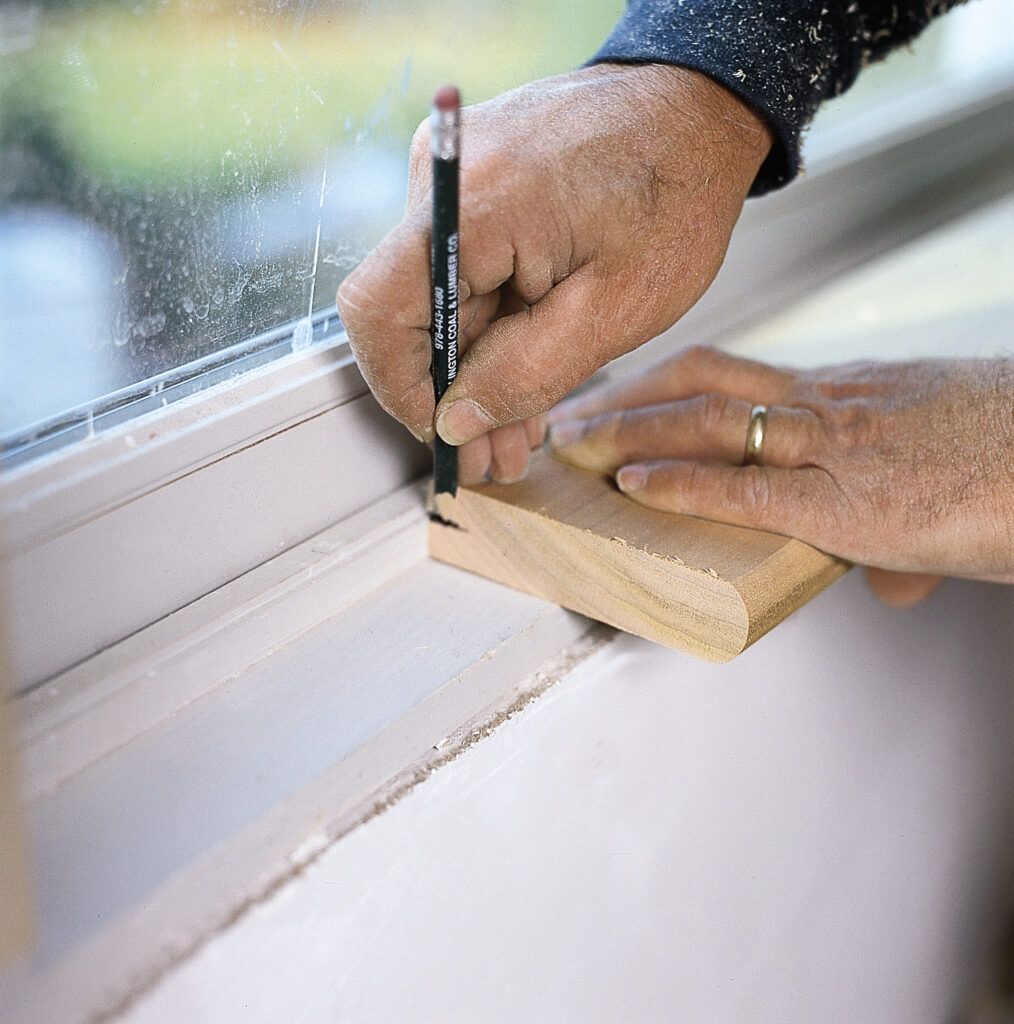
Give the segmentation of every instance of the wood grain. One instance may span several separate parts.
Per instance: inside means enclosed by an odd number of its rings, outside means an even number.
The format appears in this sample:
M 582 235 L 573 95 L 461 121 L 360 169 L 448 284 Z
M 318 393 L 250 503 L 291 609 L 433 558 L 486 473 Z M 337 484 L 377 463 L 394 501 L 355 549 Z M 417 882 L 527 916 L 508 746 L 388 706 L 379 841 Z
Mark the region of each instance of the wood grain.
M 433 521 L 429 529 L 429 551 L 434 558 L 495 580 L 648 639 L 715 661 L 730 660 L 848 569 L 847 564 L 792 538 L 643 509 L 618 492 L 610 480 L 538 455 L 524 481 L 508 485 L 486 484 L 436 496 L 436 512 L 452 526 Z

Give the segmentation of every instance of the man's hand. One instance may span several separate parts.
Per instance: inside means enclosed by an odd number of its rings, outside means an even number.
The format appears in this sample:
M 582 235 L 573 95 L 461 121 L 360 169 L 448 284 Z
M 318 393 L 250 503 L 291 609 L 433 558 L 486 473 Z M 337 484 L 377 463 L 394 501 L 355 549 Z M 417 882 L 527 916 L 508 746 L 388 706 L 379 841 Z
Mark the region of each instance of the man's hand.
M 798 373 L 700 348 L 687 351 L 628 383 L 594 390 L 559 405 L 551 415 L 550 442 L 557 456 L 579 466 L 614 475 L 621 490 L 645 506 L 791 535 L 839 557 L 873 567 L 867 574 L 876 592 L 892 604 L 910 604 L 927 594 L 943 574 L 1014 583 L 1014 360 L 944 360 L 894 364 L 862 363 Z M 741 466 L 752 405 L 768 405 L 762 466 Z
M 728 91 L 699 73 L 662 65 L 604 65 L 537 82 L 463 111 L 461 190 L 461 358 L 458 377 L 435 411 L 431 378 L 429 269 L 430 165 L 427 123 L 420 126 L 412 145 L 408 203 L 405 218 L 341 285 L 337 302 L 361 371 L 383 407 L 422 440 L 431 441 L 435 430 L 450 443 L 461 446 L 458 476 L 466 484 L 489 474 L 502 482 L 523 476 L 531 447 L 542 442 L 545 411 L 603 364 L 666 330 L 694 304 L 716 275 L 747 192 L 772 142 L 766 122 Z

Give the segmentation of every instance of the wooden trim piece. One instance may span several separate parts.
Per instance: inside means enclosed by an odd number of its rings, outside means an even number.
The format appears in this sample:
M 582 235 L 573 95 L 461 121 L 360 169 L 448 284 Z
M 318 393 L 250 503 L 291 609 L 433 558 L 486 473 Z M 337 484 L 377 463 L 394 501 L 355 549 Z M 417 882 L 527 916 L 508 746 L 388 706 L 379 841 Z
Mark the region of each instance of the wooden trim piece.
M 460 489 L 455 499 L 444 493 L 436 499 L 437 511 L 450 525 L 434 520 L 429 527 L 429 548 L 433 557 L 495 580 L 648 639 L 718 662 L 731 659 L 847 570 L 848 564 L 788 537 L 643 509 L 624 497 L 607 479 L 539 456 L 524 482 Z

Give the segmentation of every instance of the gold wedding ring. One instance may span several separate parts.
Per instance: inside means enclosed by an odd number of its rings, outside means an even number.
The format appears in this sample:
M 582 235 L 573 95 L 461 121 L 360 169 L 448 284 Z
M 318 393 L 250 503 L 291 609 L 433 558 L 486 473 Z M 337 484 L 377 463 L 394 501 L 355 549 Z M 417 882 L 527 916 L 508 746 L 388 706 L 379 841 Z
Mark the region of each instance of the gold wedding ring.
M 757 405 L 752 408 L 749 422 L 743 459 L 743 465 L 760 465 L 762 460 L 762 453 L 767 422 L 768 408 L 763 405 Z

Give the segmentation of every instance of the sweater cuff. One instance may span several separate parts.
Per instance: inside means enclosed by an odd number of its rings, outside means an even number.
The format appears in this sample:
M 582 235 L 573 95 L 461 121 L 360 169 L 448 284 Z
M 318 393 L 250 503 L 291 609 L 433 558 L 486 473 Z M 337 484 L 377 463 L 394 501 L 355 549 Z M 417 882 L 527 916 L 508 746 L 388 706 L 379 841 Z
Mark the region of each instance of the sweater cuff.
M 823 99 L 844 92 L 859 73 L 858 49 L 845 44 L 858 33 L 846 4 L 782 0 L 772 0 L 747 7 L 738 0 L 629 0 L 626 12 L 590 63 L 659 63 L 675 65 L 709 75 L 763 115 L 775 131 L 776 139 L 749 192 L 758 196 L 790 182 L 801 170 L 801 136 Z

